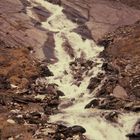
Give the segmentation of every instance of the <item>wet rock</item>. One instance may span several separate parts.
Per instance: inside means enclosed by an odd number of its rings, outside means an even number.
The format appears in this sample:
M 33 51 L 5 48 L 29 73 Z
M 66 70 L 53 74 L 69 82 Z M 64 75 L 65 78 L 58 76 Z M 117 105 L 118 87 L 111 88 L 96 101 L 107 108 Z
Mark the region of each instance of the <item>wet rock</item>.
M 60 96 L 65 96 L 65 95 L 62 91 L 58 90 L 56 91 L 59 97 Z
M 118 117 L 119 113 L 115 111 L 107 113 L 104 115 L 104 116 L 106 120 L 111 121 L 109 122 L 117 123 L 118 121 Z
M 52 115 L 53 113 L 53 109 L 47 105 L 46 105 L 42 108 L 44 108 L 44 113 L 47 115 Z
M 59 100 L 55 99 L 53 100 L 51 100 L 48 104 L 48 106 L 53 107 L 51 108 L 56 107 L 59 105 Z
M 20 0 L 21 2 L 25 7 L 30 6 L 31 6 L 31 3 L 29 1 L 25 0 Z
M 85 106 L 85 108 L 95 108 L 100 109 L 111 110 L 115 110 L 113 109 L 118 110 L 119 110 L 123 108 L 123 110 L 126 103 L 126 101 L 119 99 L 109 95 L 106 95 L 106 96 L 99 99 L 95 99 L 90 102 L 90 103 Z
M 103 109 L 117 109 L 118 110 L 124 107 L 125 101 L 120 100 L 111 96 L 106 97 L 108 98 L 103 99 L 100 103 L 100 104 L 98 108 Z
M 106 48 L 110 45 L 108 44 L 111 44 L 112 40 L 107 39 L 103 39 L 99 41 L 98 40 L 98 45 L 103 46 Z
M 86 25 L 83 25 L 79 26 L 75 29 L 72 30 L 82 36 L 83 41 L 84 40 L 89 39 L 93 39 L 92 36 L 91 32 Z
M 85 109 L 89 108 L 93 108 L 98 106 L 100 101 L 99 99 L 95 99 L 93 100 L 88 104 L 85 106 Z
M 110 93 L 106 87 L 107 86 L 103 86 L 102 88 L 101 86 L 101 89 L 95 93 L 95 97 L 104 97 L 104 99 L 107 95 L 111 94 Z
M 61 0 L 45 0 L 51 3 L 61 5 Z
M 129 140 L 139 140 L 140 138 L 140 119 L 138 119 L 138 120 L 135 124 L 133 128 L 133 132 L 127 135 L 125 135 L 131 139 Z
M 73 49 L 68 40 L 67 38 L 66 40 L 62 45 L 62 46 L 64 49 L 68 54 L 71 58 L 74 58 L 75 54 Z
M 67 18 L 74 22 L 78 24 L 86 24 L 84 23 L 88 21 L 88 19 L 79 13 L 80 12 L 75 9 L 67 5 L 64 5 L 63 13 L 67 16 Z
M 140 105 L 135 105 L 131 107 L 130 110 L 134 111 L 135 112 L 140 112 Z
M 52 63 L 56 62 L 57 60 L 56 56 L 55 55 L 55 49 L 54 51 L 55 47 L 55 43 L 54 34 L 53 32 L 49 32 L 47 33 L 48 37 L 43 46 L 42 45 L 43 49 L 43 52 L 46 58 L 47 62 Z
M 38 17 L 41 22 L 45 22 L 47 19 L 48 18 L 50 17 L 51 13 L 45 8 L 41 6 L 35 6 L 37 7 L 33 7 L 33 11 L 36 13 Z
M 98 88 L 99 83 L 100 84 L 101 81 L 102 80 L 96 77 L 93 78 L 92 79 L 91 77 L 90 82 L 87 88 L 88 90 L 89 88 L 92 92 L 97 86 Z
M 86 132 L 86 130 L 81 126 L 76 125 L 71 127 L 66 127 L 62 125 L 59 125 L 58 128 L 57 132 L 64 134 L 64 136 L 69 137 L 71 137 L 76 134 L 81 133 L 81 134 Z
M 52 72 L 51 72 L 47 66 L 43 65 L 41 65 L 40 68 L 40 74 L 43 78 L 44 77 L 54 76 Z
M 86 132 L 85 128 L 84 128 L 81 126 L 76 125 L 74 126 L 73 126 L 69 128 L 67 128 L 71 130 L 73 134 L 80 133 L 85 133 Z
M 113 96 L 118 97 L 116 98 L 127 99 L 128 97 L 127 93 L 125 89 L 119 85 L 118 85 L 114 88 L 113 92 Z
M 103 63 L 102 68 L 107 74 L 119 74 L 119 73 L 118 69 L 117 69 L 110 64 L 108 63 Z

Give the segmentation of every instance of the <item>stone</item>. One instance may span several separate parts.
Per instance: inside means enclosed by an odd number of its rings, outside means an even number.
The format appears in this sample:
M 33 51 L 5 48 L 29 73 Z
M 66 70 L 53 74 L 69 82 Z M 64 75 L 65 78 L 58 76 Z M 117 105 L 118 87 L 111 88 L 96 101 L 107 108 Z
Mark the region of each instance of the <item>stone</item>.
M 59 104 L 58 108 L 61 109 L 63 109 L 68 108 L 68 107 L 73 105 L 73 102 L 70 100 L 65 100 L 67 101 L 63 101 Z
M 89 39 L 93 39 L 92 36 L 91 32 L 86 25 L 83 25 L 79 26 L 75 29 L 72 30 L 82 36 L 83 41 L 84 40 Z
M 87 22 L 88 21 L 87 17 L 85 17 L 79 13 L 80 12 L 75 9 L 67 5 L 65 5 L 63 11 L 63 12 L 67 17 L 69 19 L 74 22 L 78 24 L 83 24 Z
M 47 19 L 48 18 L 51 16 L 51 13 L 45 8 L 41 6 L 35 6 L 37 7 L 33 7 L 33 10 L 38 17 L 41 22 L 45 22 Z
M 11 88 L 10 83 L 6 77 L 1 75 L 0 76 L 0 89 L 7 89 Z
M 97 86 L 98 88 L 99 83 L 100 85 L 101 79 L 97 78 L 98 77 L 94 77 L 90 79 L 90 82 L 87 88 L 88 90 L 89 88 L 92 92 Z
M 53 4 L 56 4 L 61 5 L 61 0 L 45 0 Z
M 140 120 L 139 118 L 135 124 L 134 124 L 133 128 L 133 132 L 126 135 L 126 136 L 130 138 L 130 140 L 139 140 L 140 138 Z
M 119 113 L 115 111 L 111 112 L 110 112 L 106 114 L 105 113 L 105 117 L 104 115 L 105 119 L 111 122 L 116 123 L 118 122 L 118 117 Z
M 93 99 L 90 103 L 85 106 L 85 109 L 97 107 L 99 105 L 99 101 L 101 100 L 98 99 Z
M 128 97 L 127 93 L 125 89 L 119 85 L 118 85 L 114 88 L 113 92 L 113 96 L 117 97 L 115 98 L 127 99 Z
M 58 132 L 64 134 L 64 136 L 69 137 L 73 136 L 73 135 L 81 133 L 82 134 L 86 132 L 85 128 L 84 128 L 81 126 L 76 125 L 71 127 L 68 127 L 61 125 L 58 127 Z
M 65 94 L 60 90 L 55 91 L 57 92 L 58 96 L 65 96 Z
M 47 66 L 43 65 L 41 65 L 40 68 L 40 74 L 43 78 L 44 77 L 54 76 L 52 72 L 51 72 Z

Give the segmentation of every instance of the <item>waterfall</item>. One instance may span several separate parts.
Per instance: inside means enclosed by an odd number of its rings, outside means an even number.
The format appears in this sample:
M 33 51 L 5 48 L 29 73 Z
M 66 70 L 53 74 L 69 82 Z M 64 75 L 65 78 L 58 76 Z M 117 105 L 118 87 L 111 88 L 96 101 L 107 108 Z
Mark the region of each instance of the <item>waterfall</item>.
M 103 47 L 96 45 L 94 41 L 89 39 L 83 40 L 80 35 L 72 31 L 74 29 L 78 27 L 78 25 L 67 19 L 67 17 L 62 13 L 63 8 L 57 5 L 54 5 L 46 1 L 42 0 L 32 0 L 32 5 L 40 5 L 44 7 L 53 14 L 44 22 L 42 22 L 42 26 L 48 30 L 54 32 L 55 46 L 55 55 L 58 61 L 54 64 L 48 64 L 49 69 L 53 72 L 54 76 L 46 79 L 51 83 L 59 84 L 59 89 L 64 92 L 65 96 L 60 98 L 61 102 L 59 106 L 60 113 L 50 116 L 50 122 L 63 123 L 69 126 L 75 125 L 79 125 L 83 126 L 86 130 L 85 135 L 91 140 L 127 140 L 125 135 L 131 131 L 131 128 L 137 119 L 138 117 L 134 113 L 130 113 L 122 115 L 119 119 L 119 123 L 117 124 L 109 123 L 99 115 L 105 110 L 91 109 L 84 109 L 85 105 L 91 101 L 94 97 L 95 89 L 91 94 L 87 88 L 87 87 L 91 78 L 97 76 L 98 73 L 105 73 L 100 69 L 103 63 L 102 59 L 97 56 L 103 51 Z M 90 61 L 96 64 L 91 67 L 87 67 L 85 71 L 80 65 L 81 60 L 82 62 Z M 65 43 L 68 42 L 72 49 L 73 57 L 71 57 L 65 49 Z M 82 71 L 82 81 L 75 79 L 73 75 L 76 75 L 77 71 Z M 74 62 L 78 59 L 80 62 L 76 64 L 70 65 L 70 63 Z M 33 17 L 32 12 L 28 9 L 28 14 Z

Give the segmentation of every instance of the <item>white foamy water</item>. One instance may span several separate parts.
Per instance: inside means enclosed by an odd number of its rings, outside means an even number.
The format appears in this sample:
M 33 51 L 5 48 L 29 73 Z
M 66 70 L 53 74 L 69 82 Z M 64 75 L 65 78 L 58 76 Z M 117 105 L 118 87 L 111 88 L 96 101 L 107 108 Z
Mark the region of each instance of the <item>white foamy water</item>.
M 98 46 L 91 40 L 86 39 L 84 42 L 81 37 L 81 36 L 71 31 L 79 25 L 73 23 L 69 20 L 66 17 L 62 12 L 63 8 L 52 4 L 43 0 L 32 0 L 32 2 L 36 2 L 36 4 L 40 4 L 53 14 L 48 18 L 46 22 L 42 22 L 42 26 L 47 29 L 55 32 L 54 39 L 55 37 L 55 54 L 58 60 L 58 62 L 49 66 L 49 68 L 54 74 L 54 76 L 46 79 L 51 83 L 55 83 L 59 85 L 59 89 L 65 93 L 65 96 L 61 100 L 62 103 L 60 104 L 59 108 L 62 113 L 59 113 L 50 117 L 50 122 L 63 122 L 69 126 L 76 125 L 80 125 L 84 127 L 87 131 L 85 135 L 91 140 L 127 140 L 125 135 L 130 132 L 133 125 L 136 121 L 139 115 L 133 114 L 128 114 L 122 115 L 119 120 L 119 124 L 113 124 L 109 123 L 99 116 L 100 111 L 91 109 L 84 109 L 85 105 L 91 101 L 93 97 L 95 90 L 91 95 L 87 89 L 91 76 L 87 76 L 92 74 L 92 77 L 96 76 L 101 71 L 102 61 L 98 56 L 101 51 L 103 51 L 103 47 Z M 72 75 L 73 71 L 70 70 L 69 63 L 73 61 L 75 58 L 79 58 L 81 57 L 87 60 L 93 60 L 99 64 L 91 69 L 86 73 L 83 73 L 83 79 L 79 87 L 74 83 L 78 82 L 74 80 Z M 72 47 L 74 51 L 74 58 L 72 59 L 67 53 L 62 46 L 62 45 L 67 39 L 69 43 Z M 33 17 L 31 12 L 29 9 L 28 14 Z M 66 105 L 63 104 L 67 104 L 67 108 Z

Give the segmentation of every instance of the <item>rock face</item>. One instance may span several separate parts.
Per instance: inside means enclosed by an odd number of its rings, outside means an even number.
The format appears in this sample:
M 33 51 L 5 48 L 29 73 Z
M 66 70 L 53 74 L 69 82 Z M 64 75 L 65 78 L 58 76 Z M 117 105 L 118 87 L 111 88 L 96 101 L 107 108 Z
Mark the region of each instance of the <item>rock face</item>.
M 24 9 L 24 5 L 18 0 L 14 1 L 15 2 L 8 0 L 2 0 L 0 3 L 0 7 L 4 7 L 5 8 L 0 8 L 0 19 L 1 23 L 0 30 L 0 43 L 1 45 L 5 45 L 5 47 L 13 48 L 17 48 L 21 47 L 24 48 L 31 47 L 29 48 L 34 48 L 36 56 L 36 57 L 40 58 L 40 59 L 44 57 L 43 52 L 37 50 L 41 49 L 42 46 L 47 39 L 46 31 L 39 30 L 37 27 L 36 29 L 34 23 L 32 23 L 30 17 L 25 14 L 23 10 Z M 33 34 L 36 34 L 34 37 Z
M 139 1 L 137 0 L 132 1 L 128 0 L 94 0 L 76 0 L 78 1 L 72 0 L 68 0 L 70 1 L 65 0 L 61 0 L 61 2 L 65 9 L 64 12 L 71 20 L 79 23 L 83 25 L 84 24 L 86 24 L 91 32 L 94 39 L 96 41 L 100 40 L 104 35 L 108 33 L 113 31 L 119 27 L 125 25 L 133 24 L 134 23 L 138 20 L 140 19 L 139 3 L 138 5 Z M 75 17 L 75 13 L 79 13 L 80 11 L 80 15 L 77 17 Z M 129 7 L 129 6 L 133 6 L 134 7 Z

